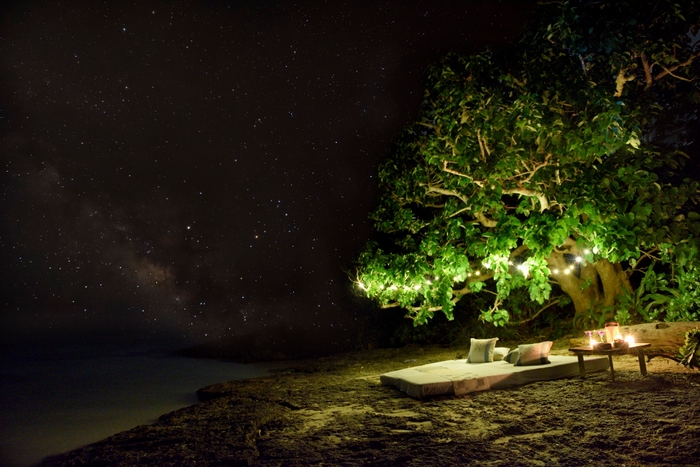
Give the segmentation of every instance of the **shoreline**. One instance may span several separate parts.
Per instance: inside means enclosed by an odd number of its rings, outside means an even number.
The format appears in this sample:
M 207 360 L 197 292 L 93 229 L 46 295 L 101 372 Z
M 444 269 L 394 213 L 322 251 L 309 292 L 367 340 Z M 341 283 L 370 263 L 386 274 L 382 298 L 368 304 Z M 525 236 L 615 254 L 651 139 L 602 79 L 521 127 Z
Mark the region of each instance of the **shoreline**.
M 15 346 L 3 354 L 2 383 L 0 387 L 0 416 L 3 425 L 0 431 L 0 466 L 28 467 L 36 465 L 45 457 L 74 450 L 143 424 L 154 424 L 164 414 L 199 403 L 196 392 L 203 386 L 233 379 L 270 375 L 272 370 L 283 367 L 284 363 L 241 364 L 214 359 L 198 360 L 172 354 L 172 345 L 147 343 L 143 345 L 101 345 L 96 343 L 73 346 Z
M 449 465 L 459 462 L 475 465 L 535 465 L 588 466 L 592 459 L 601 464 L 652 465 L 696 465 L 700 449 L 695 441 L 700 437 L 700 374 L 667 360 L 657 358 L 646 364 L 649 374 L 641 377 L 636 357 L 615 357 L 616 381 L 611 383 L 609 373 L 534 383 L 511 389 L 488 391 L 461 397 L 448 397 L 419 401 L 379 382 L 379 375 L 386 371 L 464 356 L 463 348 L 409 347 L 364 351 L 290 362 L 289 366 L 269 376 L 215 384 L 196 391 L 201 403 L 163 415 L 154 425 L 142 425 L 89 446 L 45 460 L 40 466 L 97 465 L 123 466 L 132 465 L 248 465 L 261 466 L 300 465 Z M 564 343 L 554 348 L 552 354 L 569 354 Z

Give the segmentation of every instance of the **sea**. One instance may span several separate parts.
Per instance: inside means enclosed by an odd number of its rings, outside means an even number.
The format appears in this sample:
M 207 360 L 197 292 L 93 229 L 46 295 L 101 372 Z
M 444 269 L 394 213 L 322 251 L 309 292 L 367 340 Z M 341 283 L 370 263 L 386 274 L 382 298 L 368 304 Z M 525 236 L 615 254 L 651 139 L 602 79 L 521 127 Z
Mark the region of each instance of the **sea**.
M 38 464 L 43 458 L 75 449 L 137 426 L 156 422 L 161 415 L 198 403 L 196 391 L 205 386 L 225 381 L 252 378 L 267 375 L 282 364 L 240 364 L 221 360 L 189 358 L 175 355 L 172 343 L 93 343 L 88 344 L 27 346 L 18 345 L 3 347 L 0 356 L 0 467 L 27 467 Z

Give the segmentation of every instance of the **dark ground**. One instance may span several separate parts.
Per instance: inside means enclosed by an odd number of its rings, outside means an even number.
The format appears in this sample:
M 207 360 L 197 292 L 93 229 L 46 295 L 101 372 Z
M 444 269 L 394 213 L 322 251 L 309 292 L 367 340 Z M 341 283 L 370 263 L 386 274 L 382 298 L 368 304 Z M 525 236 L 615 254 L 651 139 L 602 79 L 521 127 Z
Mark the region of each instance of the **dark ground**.
M 423 401 L 414 400 L 395 389 L 380 385 L 379 377 L 383 372 L 466 355 L 462 349 L 431 347 L 412 347 L 367 351 L 293 362 L 287 369 L 265 378 L 223 383 L 199 390 L 202 403 L 165 415 L 156 424 L 140 426 L 84 448 L 46 460 L 41 467 L 56 466 L 350 466 L 361 465 L 388 466 L 578 466 L 601 465 L 638 466 L 698 466 L 700 454 L 700 374 L 665 358 L 653 358 L 647 365 L 649 375 L 641 377 L 636 358 L 627 356 L 615 357 L 616 381 L 612 382 L 608 373 L 589 374 L 585 379 L 575 378 L 535 383 L 517 388 Z M 568 354 L 568 342 L 558 342 L 552 354 Z

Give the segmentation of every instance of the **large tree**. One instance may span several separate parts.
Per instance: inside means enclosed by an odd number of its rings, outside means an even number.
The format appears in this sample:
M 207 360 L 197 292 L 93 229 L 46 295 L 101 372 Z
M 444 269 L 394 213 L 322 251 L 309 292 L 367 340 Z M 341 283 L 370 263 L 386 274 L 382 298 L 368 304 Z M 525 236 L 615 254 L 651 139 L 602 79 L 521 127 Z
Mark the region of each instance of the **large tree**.
M 372 216 L 378 236 L 359 257 L 354 279 L 365 294 L 386 307 L 403 306 L 416 324 L 424 323 L 440 310 L 451 320 L 455 304 L 469 294 L 489 292 L 490 305 L 481 310 L 481 318 L 501 326 L 512 317 L 504 305 L 514 290 L 525 287 L 531 299 L 545 306 L 562 293 L 569 297 L 577 314 L 615 305 L 621 294 L 633 292 L 630 276 L 644 258 L 687 267 L 695 258 L 700 230 L 695 206 L 698 184 L 687 177 L 690 165 L 682 146 L 694 137 L 681 131 L 698 118 L 700 55 L 700 12 L 695 2 L 607 0 L 541 3 L 520 40 L 510 50 L 466 55 L 450 54 L 428 70 L 426 95 L 417 121 L 404 129 L 380 170 L 380 201 Z

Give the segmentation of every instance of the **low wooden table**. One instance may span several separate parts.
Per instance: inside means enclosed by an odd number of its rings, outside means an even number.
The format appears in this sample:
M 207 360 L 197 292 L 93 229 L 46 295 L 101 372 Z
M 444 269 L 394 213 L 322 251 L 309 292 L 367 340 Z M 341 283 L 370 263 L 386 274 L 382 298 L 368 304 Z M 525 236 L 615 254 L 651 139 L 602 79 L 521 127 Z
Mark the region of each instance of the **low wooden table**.
M 615 375 L 612 356 L 617 355 L 623 355 L 628 354 L 637 355 L 640 369 L 640 373 L 645 377 L 647 373 L 645 359 L 644 348 L 652 345 L 649 343 L 636 343 L 625 347 L 604 349 L 587 346 L 570 348 L 569 351 L 573 352 L 578 358 L 578 363 L 581 377 L 585 377 L 586 372 L 585 368 L 584 359 L 584 355 L 607 355 L 609 359 L 609 363 L 612 381 L 615 381 Z

